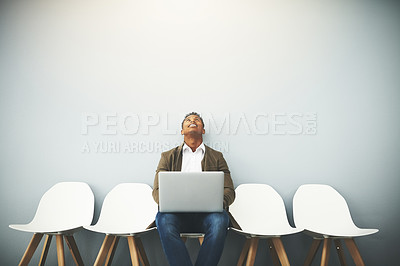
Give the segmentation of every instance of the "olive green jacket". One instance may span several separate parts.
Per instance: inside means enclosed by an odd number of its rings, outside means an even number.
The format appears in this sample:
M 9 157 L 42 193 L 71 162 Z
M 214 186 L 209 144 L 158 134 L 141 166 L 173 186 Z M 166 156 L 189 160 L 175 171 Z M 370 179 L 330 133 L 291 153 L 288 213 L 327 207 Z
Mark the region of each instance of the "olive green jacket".
M 240 227 L 237 223 L 233 217 L 229 212 L 229 207 L 233 202 L 235 198 L 235 192 L 229 169 L 227 164 L 221 152 L 215 150 L 205 145 L 205 150 L 204 157 L 201 163 L 203 171 L 224 171 L 224 208 L 227 210 L 230 217 L 231 226 L 240 229 Z M 159 203 L 159 192 L 158 173 L 161 171 L 181 171 L 182 161 L 182 152 L 183 144 L 170 150 L 162 153 L 156 172 L 154 182 L 152 195 L 157 204 Z

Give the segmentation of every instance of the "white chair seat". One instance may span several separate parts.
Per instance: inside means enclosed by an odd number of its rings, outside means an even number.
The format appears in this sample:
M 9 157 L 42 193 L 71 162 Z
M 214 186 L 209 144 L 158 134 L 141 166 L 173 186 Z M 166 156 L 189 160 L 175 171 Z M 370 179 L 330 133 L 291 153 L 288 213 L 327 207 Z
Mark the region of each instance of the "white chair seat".
M 186 242 L 187 239 L 190 238 L 194 238 L 198 239 L 200 245 L 202 245 L 202 244 L 204 240 L 205 234 L 203 233 L 181 233 L 180 236 L 183 241 Z
M 181 233 L 180 236 L 183 237 L 194 238 L 203 237 L 206 235 L 203 233 Z
M 275 230 L 267 228 L 265 228 L 270 230 L 257 231 L 247 230 L 246 231 L 237 229 L 235 228 L 230 228 L 230 230 L 237 232 L 237 233 L 249 236 L 253 236 L 261 238 L 267 238 L 276 237 L 293 234 L 298 233 L 303 231 L 303 229 L 295 228 L 291 227 L 283 230 Z
M 78 230 L 82 228 L 82 224 L 73 224 L 61 226 L 51 224 L 47 225 L 40 224 L 34 223 L 30 223 L 28 224 L 13 224 L 9 225 L 10 228 L 21 231 L 34 233 L 53 234 L 60 234 L 66 232 L 72 232 Z
M 86 226 L 85 229 L 95 232 L 100 233 L 112 235 L 126 235 L 124 236 L 130 235 L 141 234 L 154 230 L 156 230 L 156 228 L 144 229 L 134 225 L 127 225 L 123 226 L 113 227 L 109 225 L 96 225 L 98 224 L 91 226 Z
M 318 236 L 324 237 L 341 238 L 358 237 L 370 235 L 378 232 L 380 230 L 376 229 L 365 229 L 359 228 L 355 227 L 357 228 L 344 228 L 330 229 L 328 230 L 324 228 L 318 229 L 320 228 L 307 228 L 304 232 L 317 237 Z

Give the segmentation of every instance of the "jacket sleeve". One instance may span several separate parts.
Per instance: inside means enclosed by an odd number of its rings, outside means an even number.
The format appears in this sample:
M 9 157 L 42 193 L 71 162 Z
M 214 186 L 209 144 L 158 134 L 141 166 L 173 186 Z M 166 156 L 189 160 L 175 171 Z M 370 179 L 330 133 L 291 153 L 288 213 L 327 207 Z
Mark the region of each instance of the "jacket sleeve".
M 235 196 L 235 192 L 233 183 L 228 166 L 222 154 L 218 162 L 218 166 L 219 170 L 224 172 L 224 208 L 226 209 L 234 202 Z
M 158 205 L 159 203 L 159 190 L 158 173 L 161 171 L 169 171 L 168 163 L 167 161 L 166 154 L 162 152 L 161 156 L 156 172 L 154 180 L 153 189 L 152 194 L 153 198 Z

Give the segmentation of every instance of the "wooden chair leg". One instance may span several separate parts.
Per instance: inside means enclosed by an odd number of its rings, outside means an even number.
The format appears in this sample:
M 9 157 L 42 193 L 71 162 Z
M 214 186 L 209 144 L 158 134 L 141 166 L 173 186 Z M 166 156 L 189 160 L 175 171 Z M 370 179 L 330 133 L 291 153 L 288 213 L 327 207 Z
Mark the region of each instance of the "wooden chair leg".
M 143 246 L 143 244 L 140 238 L 138 236 L 136 239 L 136 243 L 139 253 L 139 258 L 142 264 L 146 266 L 149 266 L 150 264 L 147 257 L 145 250 Z
M 322 253 L 321 262 L 321 266 L 327 266 L 329 261 L 330 252 L 331 244 L 332 242 L 330 238 L 325 238 L 324 241 Z
M 281 240 L 279 237 L 275 237 L 271 239 L 282 266 L 290 266 L 290 265 L 285 249 Z
M 199 244 L 202 245 L 204 241 L 204 237 L 203 236 L 199 236 L 201 237 L 198 237 Z
M 127 238 L 130 252 L 132 265 L 135 266 L 140 266 L 139 259 L 138 251 L 135 238 L 132 236 L 128 236 Z
M 40 242 L 43 236 L 43 234 L 39 233 L 35 233 L 32 238 L 21 260 L 19 264 L 20 266 L 24 266 L 28 265 L 30 261 Z
M 120 237 L 119 236 L 115 236 L 112 242 L 108 252 L 107 255 L 106 262 L 105 260 L 105 265 L 107 266 L 111 265 L 113 258 L 115 254 L 116 248 L 117 248 Z
M 251 239 L 250 238 L 246 238 L 246 240 L 241 252 L 240 256 L 238 260 L 237 266 L 242 266 L 247 256 L 249 249 L 251 241 Z
M 259 238 L 257 237 L 252 237 L 251 239 L 250 246 L 246 263 L 246 266 L 253 266 L 255 261 L 258 246 Z
M 73 235 L 65 235 L 64 237 L 67 244 L 74 260 L 76 265 L 81 266 L 85 265 L 84 264 L 81 256 L 74 238 Z
M 309 252 L 305 260 L 304 265 L 305 266 L 310 266 L 313 260 L 314 259 L 318 249 L 322 241 L 322 239 L 313 239 L 313 241 L 310 248 Z
M 339 240 L 341 239 L 334 239 L 334 242 L 339 259 L 341 266 L 347 266 L 346 260 L 345 257 L 344 252 L 341 241 Z
M 46 237 L 43 248 L 41 256 L 39 263 L 39 266 L 44 266 L 48 253 L 52 238 L 52 235 L 46 235 Z
M 273 263 L 273 265 L 278 266 L 280 266 L 280 261 L 277 253 L 273 243 L 271 239 L 267 239 L 268 244 L 270 253 Z
M 115 236 L 111 235 L 106 235 L 104 240 L 94 264 L 94 266 L 102 266 L 111 246 Z
M 362 258 L 358 248 L 353 238 L 348 238 L 350 239 L 344 239 L 346 245 L 356 265 L 357 266 L 365 266 L 365 264 Z
M 58 262 L 58 266 L 65 266 L 65 262 L 64 249 L 63 235 L 56 235 L 57 253 Z

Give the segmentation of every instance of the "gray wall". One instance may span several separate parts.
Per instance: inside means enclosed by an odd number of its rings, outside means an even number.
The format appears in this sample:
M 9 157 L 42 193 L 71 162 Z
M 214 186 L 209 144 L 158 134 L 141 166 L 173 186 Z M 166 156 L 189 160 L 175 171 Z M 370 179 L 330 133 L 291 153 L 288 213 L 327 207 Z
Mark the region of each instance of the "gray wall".
M 368 265 L 395 265 L 400 259 L 398 251 L 399 190 L 400 156 L 399 132 L 400 86 L 400 42 L 399 5 L 393 1 L 211 1 L 172 0 L 168 1 L 91 1 L 9 0 L 0 3 L 0 180 L 1 184 L 0 247 L 2 265 L 17 265 L 32 235 L 8 229 L 8 224 L 30 222 L 43 192 L 59 181 L 84 181 L 90 185 L 96 197 L 95 223 L 105 194 L 120 182 L 141 182 L 152 184 L 160 152 L 182 141 L 179 131 L 182 114 L 192 111 L 200 112 L 206 117 L 207 142 L 223 151 L 230 167 L 235 185 L 251 182 L 267 183 L 274 187 L 285 200 L 289 220 L 292 225 L 292 198 L 299 185 L 306 183 L 323 183 L 333 185 L 347 200 L 355 222 L 360 227 L 381 229 L 378 234 L 358 239 L 359 248 Z M 292 265 L 301 265 L 312 239 L 300 234 L 283 238 Z M 93 262 L 100 247 L 103 235 L 82 231 L 75 236 L 86 264 Z M 230 232 L 220 265 L 233 265 L 239 254 L 244 239 Z M 166 262 L 155 232 L 145 237 L 144 241 L 152 265 L 162 265 Z M 122 242 L 117 254 L 116 265 L 129 265 L 127 244 Z M 260 246 L 256 264 L 271 263 L 265 243 Z M 49 266 L 56 263 L 55 246 L 49 254 Z M 199 247 L 193 241 L 188 244 L 194 257 Z M 334 252 L 330 258 L 336 266 L 338 261 Z M 68 264 L 72 263 L 71 255 L 66 255 Z M 39 250 L 33 260 L 38 262 Z

